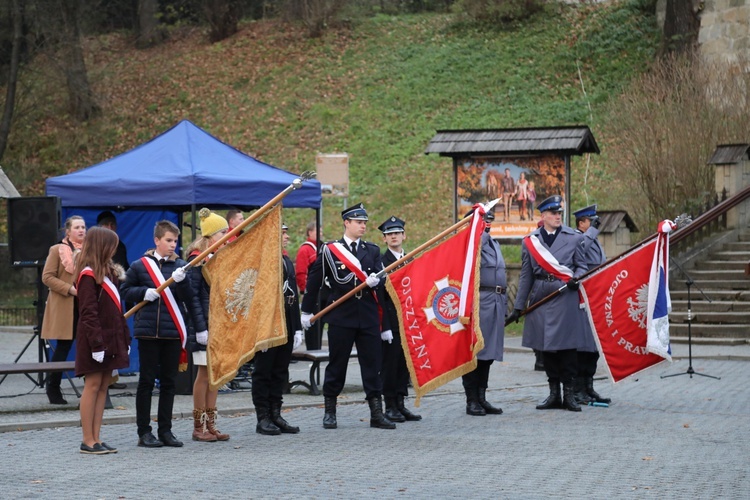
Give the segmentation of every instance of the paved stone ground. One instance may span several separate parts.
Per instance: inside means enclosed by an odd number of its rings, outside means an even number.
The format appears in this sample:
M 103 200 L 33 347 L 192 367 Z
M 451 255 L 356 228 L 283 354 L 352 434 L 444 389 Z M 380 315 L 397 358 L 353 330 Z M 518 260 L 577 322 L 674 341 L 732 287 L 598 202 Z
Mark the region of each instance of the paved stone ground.
M 533 406 L 546 396 L 544 374 L 532 371 L 533 355 L 525 351 L 507 353 L 505 361 L 492 366 L 489 399 L 505 409 L 503 416 L 467 417 L 459 380 L 424 398 L 418 411 L 424 420 L 400 424 L 396 430 L 370 429 L 368 411 L 358 384 L 358 365 L 353 361 L 338 413 L 339 429 L 322 429 L 322 398 L 299 392 L 285 397 L 287 421 L 302 428 L 301 434 L 270 437 L 256 434 L 249 393 L 237 391 L 218 397 L 224 412 L 219 427 L 233 436 L 227 443 L 196 443 L 188 440 L 193 422 L 182 417 L 174 420 L 174 433 L 185 441 L 185 448 L 138 449 L 132 414 L 131 386 L 114 400 L 119 409 L 106 411 L 110 424 L 103 426 L 102 438 L 120 449 L 117 455 L 87 456 L 77 453 L 81 438 L 74 404 L 70 409 L 51 412 L 5 410 L 19 399 L 43 396 L 43 392 L 0 399 L 0 418 L 9 425 L 16 421 L 19 428 L 47 419 L 62 426 L 0 433 L 0 489 L 4 498 L 290 498 L 607 498 L 749 498 L 750 428 L 750 366 L 745 360 L 693 359 L 693 369 L 722 379 L 683 375 L 662 379 L 659 375 L 686 372 L 687 360 L 661 366 L 616 385 L 598 380 L 596 389 L 615 400 L 609 408 L 585 407 L 581 413 L 535 410 Z M 191 404 L 189 396 L 178 396 L 175 409 L 188 411 Z M 11 390 L 31 383 L 16 375 Z M 292 370 L 303 376 L 308 364 L 297 362 Z

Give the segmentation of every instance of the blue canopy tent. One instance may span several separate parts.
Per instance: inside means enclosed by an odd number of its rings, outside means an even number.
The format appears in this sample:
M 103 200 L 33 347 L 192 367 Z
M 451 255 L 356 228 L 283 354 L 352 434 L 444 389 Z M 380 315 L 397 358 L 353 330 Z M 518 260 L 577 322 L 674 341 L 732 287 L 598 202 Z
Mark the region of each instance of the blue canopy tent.
M 101 163 L 70 174 L 46 179 L 46 195 L 61 197 L 64 219 L 74 214 L 83 216 L 89 227 L 95 225 L 97 215 L 104 210 L 110 210 L 117 216 L 118 234 L 127 247 L 129 262 L 137 259 L 148 249 L 153 247 L 153 227 L 158 220 L 168 219 L 181 226 L 183 212 L 192 212 L 194 221 L 196 210 L 204 206 L 215 208 L 235 207 L 246 210 L 262 206 L 293 182 L 296 175 L 259 161 L 212 136 L 189 121 L 183 120 L 170 129 L 146 143 Z M 303 183 L 302 187 L 288 194 L 282 202 L 285 207 L 315 209 L 318 219 L 321 202 L 321 190 L 319 181 L 310 180 Z M 132 349 L 130 370 L 138 371 L 137 350 Z

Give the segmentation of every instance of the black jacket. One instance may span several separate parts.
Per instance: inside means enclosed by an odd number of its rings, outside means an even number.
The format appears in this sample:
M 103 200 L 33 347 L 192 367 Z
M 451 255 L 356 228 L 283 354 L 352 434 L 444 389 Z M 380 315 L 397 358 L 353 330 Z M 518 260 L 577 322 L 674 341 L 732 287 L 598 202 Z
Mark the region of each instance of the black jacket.
M 288 337 L 291 341 L 295 332 L 302 330 L 299 303 L 299 296 L 296 281 L 295 268 L 289 256 L 283 255 L 283 291 L 285 307 L 285 315 Z
M 147 304 L 136 313 L 134 320 L 134 338 L 141 338 L 179 339 L 179 334 L 165 303 L 161 298 Z M 124 301 L 132 303 L 138 303 L 144 300 L 147 288 L 157 288 L 146 268 L 145 264 L 139 259 L 131 263 L 126 275 L 125 281 L 120 285 L 120 293 Z M 198 314 L 200 305 L 197 297 L 187 276 L 182 282 L 170 284 L 170 289 L 173 293 L 187 325 L 192 321 L 194 327 L 198 332 L 207 329 L 205 319 Z M 174 255 L 159 266 L 165 280 L 169 279 L 176 268 L 185 266 L 186 262 Z M 145 257 L 156 261 L 152 249 L 146 253 Z

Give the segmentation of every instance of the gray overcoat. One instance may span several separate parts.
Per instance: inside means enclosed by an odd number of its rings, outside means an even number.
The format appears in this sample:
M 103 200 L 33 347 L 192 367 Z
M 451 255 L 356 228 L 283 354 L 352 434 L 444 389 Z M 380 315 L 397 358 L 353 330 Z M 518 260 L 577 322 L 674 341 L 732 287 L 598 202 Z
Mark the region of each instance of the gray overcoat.
M 522 342 L 523 346 L 542 351 L 555 351 L 569 349 L 577 349 L 584 345 L 584 331 L 581 325 L 583 317 L 579 308 L 579 294 L 566 288 L 557 296 L 526 315 Z M 548 274 L 535 260 L 527 250 L 525 241 L 522 247 L 522 265 L 515 305 L 515 309 L 524 309 L 564 286 L 566 282 L 558 279 L 547 281 L 538 278 Z M 584 253 L 583 236 L 567 226 L 562 226 L 553 244 L 549 249 L 559 263 L 571 269 L 574 277 L 579 277 L 586 272 Z M 530 234 L 537 236 L 544 246 L 546 246 L 540 232 L 544 229 L 538 228 Z
M 493 240 L 489 233 L 482 233 L 481 248 L 480 277 L 480 303 L 479 307 L 480 327 L 484 340 L 485 346 L 477 355 L 478 360 L 495 360 L 502 361 L 503 357 L 504 337 L 504 326 L 507 304 L 507 293 L 496 293 L 497 287 L 507 288 L 505 263 L 498 243 Z M 484 287 L 493 287 L 492 291 L 481 289 Z
M 606 261 L 605 252 L 597 238 L 600 231 L 592 226 L 584 233 L 576 230 L 577 233 L 583 234 L 584 257 L 588 270 L 593 269 Z M 582 327 L 586 333 L 584 340 L 584 345 L 578 349 L 579 351 L 590 352 L 596 352 L 598 349 L 590 323 L 588 315 L 587 309 L 581 309 L 582 319 Z

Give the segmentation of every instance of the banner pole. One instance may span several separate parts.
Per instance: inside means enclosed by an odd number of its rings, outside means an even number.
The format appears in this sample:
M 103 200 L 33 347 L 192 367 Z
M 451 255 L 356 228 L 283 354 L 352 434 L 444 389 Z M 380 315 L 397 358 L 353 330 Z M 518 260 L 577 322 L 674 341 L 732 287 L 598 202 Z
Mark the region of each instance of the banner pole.
M 293 180 L 291 184 L 233 229 L 191 261 L 184 267 L 188 268 L 196 265 L 227 242 L 231 238 L 240 233 L 243 229 L 256 220 L 278 203 L 291 192 L 301 187 L 303 182 L 312 178 L 316 175 L 314 172 L 306 171 L 297 178 Z M 144 306 L 150 302 L 144 300 L 136 305 L 125 313 L 123 317 L 128 318 Z M 171 277 L 155 290 L 160 293 L 175 280 Z
M 470 217 L 465 217 L 459 221 L 410 252 L 400 259 L 394 262 L 377 273 L 378 277 L 382 278 L 390 272 L 404 263 L 411 260 L 424 250 L 444 238 L 450 233 L 458 230 L 464 225 L 468 224 L 473 219 Z M 312 317 L 310 321 L 313 323 L 321 317 L 337 307 L 360 291 L 367 287 L 367 283 L 361 283 L 334 302 L 330 304 Z M 500 199 L 496 199 L 483 206 L 486 211 L 490 210 Z

